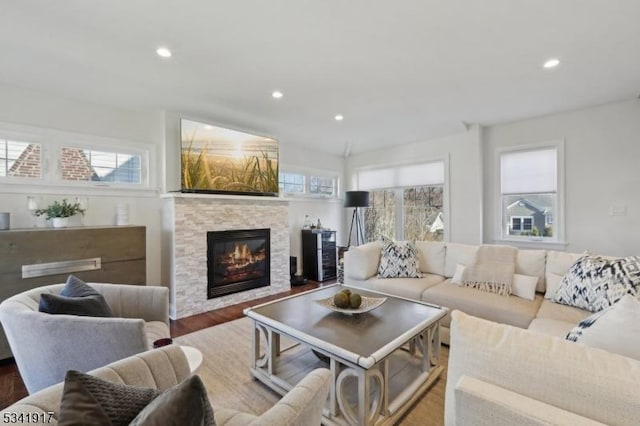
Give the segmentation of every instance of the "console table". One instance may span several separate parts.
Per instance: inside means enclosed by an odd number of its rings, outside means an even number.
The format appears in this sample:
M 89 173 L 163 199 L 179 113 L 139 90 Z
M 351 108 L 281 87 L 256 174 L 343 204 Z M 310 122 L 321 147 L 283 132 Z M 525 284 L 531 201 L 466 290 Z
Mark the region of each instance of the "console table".
M 54 229 L 46 228 L 15 229 L 0 231 L 0 302 L 14 295 L 33 288 L 45 285 L 65 282 L 69 274 L 73 274 L 88 282 L 101 282 L 146 285 L 146 228 L 142 226 L 111 226 L 107 227 L 81 227 Z M 11 353 L 3 331 L 0 326 L 0 359 L 9 358 Z

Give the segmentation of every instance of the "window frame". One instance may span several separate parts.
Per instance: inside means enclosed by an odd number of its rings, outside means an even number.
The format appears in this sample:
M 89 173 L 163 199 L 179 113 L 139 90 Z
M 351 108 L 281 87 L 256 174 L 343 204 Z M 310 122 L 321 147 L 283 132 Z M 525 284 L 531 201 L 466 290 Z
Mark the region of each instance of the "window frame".
M 156 178 L 156 172 L 151 170 L 151 165 L 157 165 L 156 150 L 155 145 L 141 142 L 82 134 L 52 129 L 10 124 L 0 122 L 0 138 L 40 144 L 41 150 L 41 176 L 37 178 L 6 176 L 0 177 L 0 185 L 7 185 L 2 191 L 7 192 L 23 192 L 26 185 L 37 186 L 39 192 L 48 192 L 56 188 L 95 191 L 105 193 L 109 190 L 119 193 L 130 191 L 157 191 Z M 62 148 L 66 148 L 101 151 L 140 156 L 141 160 L 141 183 L 134 183 L 64 180 L 62 176 L 62 163 L 61 152 Z
M 497 196 L 495 220 L 495 241 L 519 244 L 527 246 L 544 248 L 546 246 L 566 246 L 565 235 L 565 202 L 564 198 L 565 188 L 565 156 L 564 149 L 565 143 L 564 139 L 557 139 L 548 141 L 497 148 L 495 152 L 495 192 Z M 503 197 L 510 194 L 503 194 L 501 179 L 502 164 L 501 160 L 503 155 L 511 153 L 521 153 L 541 150 L 556 149 L 556 196 L 555 209 L 552 213 L 553 217 L 553 237 L 508 235 L 508 231 L 504 224 L 508 222 L 504 216 L 506 211 L 503 205 Z M 541 194 L 532 192 L 521 195 L 532 194 Z
M 380 169 L 385 169 L 407 167 L 439 162 L 443 163 L 443 176 L 442 215 L 444 223 L 443 242 L 449 242 L 451 233 L 450 206 L 450 193 L 449 154 L 426 158 L 416 161 L 393 162 L 357 168 L 353 175 L 355 187 L 361 190 L 373 191 L 374 190 L 397 190 L 396 197 L 404 198 L 403 193 L 405 189 L 423 186 L 432 186 L 436 184 L 417 184 L 409 186 L 404 186 L 382 187 L 362 189 L 358 178 L 360 172 L 365 171 L 374 171 Z M 396 235 L 404 235 L 404 213 L 402 209 L 402 203 L 396 202 L 396 218 L 401 217 L 401 220 L 396 220 Z M 364 220 L 363 215 L 360 219 Z
M 337 200 L 339 197 L 341 182 L 340 174 L 338 172 L 326 170 L 306 169 L 298 167 L 290 167 L 281 164 L 279 167 L 279 174 L 294 174 L 303 176 L 304 182 L 303 192 L 288 192 L 280 191 L 279 195 L 284 198 L 294 199 L 298 198 L 313 199 L 322 199 Z M 331 195 L 318 192 L 311 192 L 310 187 L 311 178 L 327 178 L 333 180 L 334 193 Z M 280 175 L 278 181 L 280 186 Z

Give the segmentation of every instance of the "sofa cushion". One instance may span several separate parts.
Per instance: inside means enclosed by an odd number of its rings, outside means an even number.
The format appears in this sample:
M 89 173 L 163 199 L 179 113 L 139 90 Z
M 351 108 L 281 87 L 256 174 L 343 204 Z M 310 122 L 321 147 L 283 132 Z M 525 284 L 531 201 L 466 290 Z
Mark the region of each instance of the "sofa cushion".
M 609 308 L 594 314 L 583 320 L 572 330 L 567 335 L 565 339 L 602 349 L 640 360 L 640 302 L 631 295 L 626 295 L 619 301 Z
M 535 318 L 531 323 L 528 328 L 528 330 L 560 338 L 564 338 L 574 327 L 575 323 L 560 320 L 545 318 Z
M 355 283 L 352 285 L 359 287 L 398 296 L 416 300 L 420 300 L 424 291 L 443 282 L 445 278 L 439 275 L 431 274 L 424 274 L 422 278 L 417 279 L 413 278 L 392 278 L 386 279 L 374 278 L 361 282 Z
M 588 311 L 573 307 L 556 303 L 545 299 L 541 304 L 540 308 L 535 318 L 542 318 L 563 321 L 574 325 L 592 314 Z
M 570 253 L 555 251 L 547 251 L 545 273 L 546 288 L 545 299 L 553 299 L 559 287 L 559 282 L 558 277 L 562 278 L 579 258 L 585 254 L 577 253 Z
M 537 295 L 533 301 L 514 296 L 504 296 L 455 285 L 448 280 L 426 290 L 422 295 L 423 301 L 447 307 L 452 310 L 457 309 L 469 314 L 494 321 L 508 324 L 523 328 L 527 327 L 535 316 L 543 297 Z M 440 323 L 445 326 L 449 326 L 450 320 L 449 313 Z
M 545 279 L 545 265 L 547 252 L 544 250 L 534 250 L 518 249 L 516 260 L 516 266 L 515 273 L 523 275 L 534 276 L 538 277 L 536 291 L 543 292 L 546 290 Z
M 455 273 L 457 264 L 461 264 L 466 266 L 475 264 L 479 246 L 454 243 L 447 243 L 446 246 L 445 267 L 445 271 L 444 275 L 448 278 L 452 278 Z
M 445 243 L 432 241 L 416 241 L 415 245 L 418 250 L 419 256 L 419 270 L 424 273 L 436 274 L 444 276 L 445 259 L 446 249 Z
M 633 256 L 612 260 L 608 260 L 602 257 L 585 255 L 578 260 L 564 277 L 554 298 L 556 302 L 585 309 L 594 312 L 598 312 L 612 305 L 622 298 L 626 293 L 635 297 L 640 291 L 640 257 Z
M 378 269 L 378 277 L 383 278 L 420 278 L 421 274 L 418 268 L 418 251 L 411 242 L 396 242 L 390 239 L 383 237 L 382 242 L 382 246 L 380 262 Z
M 357 280 L 365 280 L 376 275 L 378 271 L 378 267 L 380 262 L 381 250 L 382 246 L 380 241 L 376 241 L 355 247 L 350 247 L 348 251 L 344 253 L 345 259 L 345 271 L 344 269 L 345 278 L 351 278 Z

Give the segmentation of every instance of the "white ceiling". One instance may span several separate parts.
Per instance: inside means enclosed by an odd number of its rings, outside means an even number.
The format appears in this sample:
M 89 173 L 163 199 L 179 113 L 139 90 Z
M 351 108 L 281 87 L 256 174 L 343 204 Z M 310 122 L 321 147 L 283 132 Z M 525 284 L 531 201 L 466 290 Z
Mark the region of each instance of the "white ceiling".
M 350 141 L 354 153 L 463 131 L 462 122 L 489 124 L 636 97 L 640 91 L 640 1 L 636 0 L 255 0 L 137 0 L 88 1 L 84 0 L 0 0 L 0 84 L 44 91 L 69 98 L 130 109 L 165 109 L 272 136 L 327 152 L 342 154 Z M 167 61 L 156 56 L 155 49 L 161 44 L 173 49 L 173 57 Z M 556 56 L 563 62 L 555 71 L 541 69 L 543 61 Z M 277 101 L 270 97 L 274 88 L 282 91 L 285 97 Z M 343 123 L 332 120 L 337 112 L 345 116 Z

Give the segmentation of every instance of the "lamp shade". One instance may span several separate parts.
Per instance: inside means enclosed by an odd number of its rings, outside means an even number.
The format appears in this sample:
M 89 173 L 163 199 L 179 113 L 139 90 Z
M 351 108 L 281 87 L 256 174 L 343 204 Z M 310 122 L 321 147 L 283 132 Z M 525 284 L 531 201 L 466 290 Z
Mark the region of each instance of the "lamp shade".
M 344 207 L 369 207 L 370 203 L 369 199 L 369 195 L 370 195 L 368 191 L 345 191 L 345 198 Z

